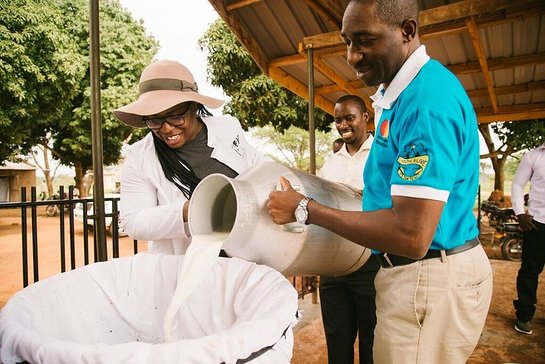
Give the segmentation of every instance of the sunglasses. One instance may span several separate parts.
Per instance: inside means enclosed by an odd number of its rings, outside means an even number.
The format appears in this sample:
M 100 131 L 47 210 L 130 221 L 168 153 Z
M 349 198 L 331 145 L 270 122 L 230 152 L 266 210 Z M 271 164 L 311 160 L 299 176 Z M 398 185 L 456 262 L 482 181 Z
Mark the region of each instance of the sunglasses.
M 172 115 L 164 117 L 159 117 L 151 116 L 143 118 L 143 121 L 148 128 L 152 130 L 160 130 L 165 122 L 174 127 L 182 127 L 185 123 L 185 119 L 191 110 L 191 106 L 185 113 L 181 114 Z

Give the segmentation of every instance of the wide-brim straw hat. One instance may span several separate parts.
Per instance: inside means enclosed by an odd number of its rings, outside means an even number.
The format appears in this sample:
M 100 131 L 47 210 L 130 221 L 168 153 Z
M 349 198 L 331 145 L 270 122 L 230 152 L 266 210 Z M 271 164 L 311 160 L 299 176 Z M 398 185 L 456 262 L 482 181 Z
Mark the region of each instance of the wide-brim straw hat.
M 198 93 L 197 85 L 191 72 L 183 65 L 174 61 L 164 60 L 157 61 L 146 67 L 142 73 L 139 83 L 139 98 L 134 102 L 119 108 L 113 111 L 114 115 L 120 120 L 126 124 L 133 127 L 145 127 L 143 120 L 143 116 L 154 115 L 184 102 L 193 101 L 211 108 L 219 108 L 225 101 L 207 96 Z

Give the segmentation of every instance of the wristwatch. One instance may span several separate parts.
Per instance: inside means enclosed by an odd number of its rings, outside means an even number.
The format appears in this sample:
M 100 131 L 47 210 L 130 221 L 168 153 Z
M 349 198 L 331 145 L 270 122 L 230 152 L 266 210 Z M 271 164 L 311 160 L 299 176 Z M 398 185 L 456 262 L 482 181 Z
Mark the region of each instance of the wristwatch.
M 314 200 L 313 199 L 308 197 L 304 197 L 299 203 L 294 213 L 297 222 L 299 223 L 308 225 L 307 221 L 308 217 L 308 213 L 307 206 L 310 200 Z

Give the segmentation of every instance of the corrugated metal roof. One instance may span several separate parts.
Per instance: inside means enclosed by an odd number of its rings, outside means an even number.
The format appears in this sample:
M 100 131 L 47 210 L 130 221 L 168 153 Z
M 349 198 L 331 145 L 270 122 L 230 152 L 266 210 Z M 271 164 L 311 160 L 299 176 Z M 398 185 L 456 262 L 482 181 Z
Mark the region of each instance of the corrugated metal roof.
M 522 120 L 545 118 L 545 0 L 468 0 L 456 1 L 434 0 L 419 0 L 421 42 L 425 44 L 430 55 L 451 69 L 457 76 L 469 94 L 481 123 L 509 120 Z M 345 48 L 339 35 L 343 12 L 349 0 L 208 0 L 233 31 L 264 72 L 284 86 L 308 100 L 308 82 L 306 58 L 306 49 L 311 46 L 314 51 L 314 81 L 316 106 L 332 114 L 334 101 L 342 94 L 355 93 L 367 98 L 376 91 L 374 87 L 366 87 L 356 78 L 353 70 L 346 62 Z

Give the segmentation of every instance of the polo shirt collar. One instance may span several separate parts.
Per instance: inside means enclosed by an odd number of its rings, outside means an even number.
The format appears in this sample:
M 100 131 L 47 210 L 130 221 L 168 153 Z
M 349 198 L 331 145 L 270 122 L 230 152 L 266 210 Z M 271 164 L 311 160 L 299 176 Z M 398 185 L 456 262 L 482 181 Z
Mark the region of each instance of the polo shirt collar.
M 397 99 L 401 92 L 405 89 L 418 73 L 423 66 L 427 63 L 430 57 L 427 55 L 425 45 L 422 45 L 414 51 L 401 67 L 387 89 L 381 84 L 374 95 L 371 96 L 374 108 L 379 107 L 383 109 L 390 109 L 392 105 Z

